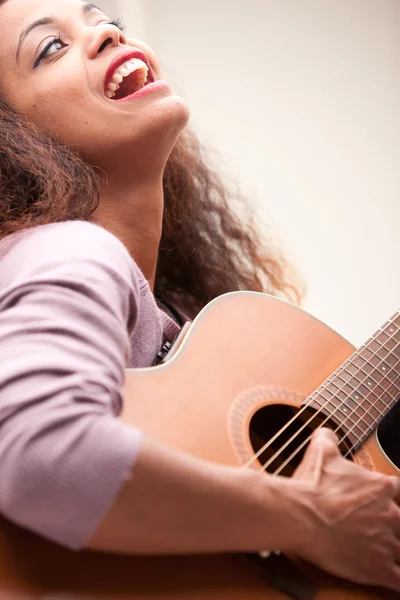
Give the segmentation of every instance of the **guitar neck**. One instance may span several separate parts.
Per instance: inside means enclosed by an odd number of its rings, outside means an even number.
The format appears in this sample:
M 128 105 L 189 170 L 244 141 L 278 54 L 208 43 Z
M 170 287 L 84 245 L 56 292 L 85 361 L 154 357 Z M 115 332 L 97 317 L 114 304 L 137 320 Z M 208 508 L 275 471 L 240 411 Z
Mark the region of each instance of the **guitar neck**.
M 376 333 L 347 360 L 306 400 L 305 404 L 332 418 L 346 435 L 352 446 L 350 450 L 357 450 L 375 430 L 386 415 L 400 399 L 400 310 L 376 332 Z

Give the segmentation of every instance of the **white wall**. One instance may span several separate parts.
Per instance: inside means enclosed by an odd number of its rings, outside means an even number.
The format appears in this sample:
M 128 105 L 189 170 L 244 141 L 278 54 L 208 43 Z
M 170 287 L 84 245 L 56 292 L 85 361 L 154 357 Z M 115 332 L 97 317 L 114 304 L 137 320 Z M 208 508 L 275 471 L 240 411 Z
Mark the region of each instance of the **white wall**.
M 127 22 L 131 36 L 144 38 L 158 53 L 165 73 L 177 92 L 186 99 L 191 109 L 191 124 L 204 140 L 213 144 L 221 153 L 223 171 L 238 181 L 243 192 L 258 200 L 266 219 L 270 220 L 309 287 L 304 307 L 356 344 L 360 344 L 400 306 L 400 159 L 400 0 L 204 0 L 197 2 L 182 0 L 118 0 L 117 10 Z
M 142 0 L 97 0 L 96 5 L 102 10 L 112 19 L 117 16 L 121 17 L 125 24 L 129 26 L 129 30 L 127 33 L 139 39 L 145 39 L 145 29 L 143 5 Z
M 115 10 L 117 6 L 115 1 L 113 0 L 97 0 L 99 1 L 95 4 L 109 16 L 112 18 L 114 17 L 113 13 Z

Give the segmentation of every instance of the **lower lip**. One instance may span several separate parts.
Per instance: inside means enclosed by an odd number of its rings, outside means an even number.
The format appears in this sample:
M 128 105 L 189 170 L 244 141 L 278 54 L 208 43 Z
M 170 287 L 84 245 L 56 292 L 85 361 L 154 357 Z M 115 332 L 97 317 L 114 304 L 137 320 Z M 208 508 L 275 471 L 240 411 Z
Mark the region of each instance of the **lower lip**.
M 148 84 L 138 91 L 133 94 L 117 100 L 113 100 L 113 102 L 122 102 L 132 100 L 140 97 L 157 91 L 165 88 L 169 86 L 168 82 L 164 80 L 159 80 L 152 83 Z

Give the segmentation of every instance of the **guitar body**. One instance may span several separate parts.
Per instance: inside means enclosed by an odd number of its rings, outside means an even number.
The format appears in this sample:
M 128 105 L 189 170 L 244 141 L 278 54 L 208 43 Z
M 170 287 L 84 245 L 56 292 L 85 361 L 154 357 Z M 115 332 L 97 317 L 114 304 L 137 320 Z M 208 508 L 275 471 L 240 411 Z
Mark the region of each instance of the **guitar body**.
M 141 428 L 145 434 L 168 446 L 188 452 L 201 458 L 229 465 L 244 466 L 264 442 L 260 439 L 260 430 L 274 431 L 273 422 L 275 417 L 280 420 L 297 411 L 308 396 L 353 353 L 354 347 L 331 329 L 305 312 L 287 303 L 263 294 L 248 292 L 238 292 L 222 296 L 208 305 L 194 321 L 172 357 L 160 366 L 139 370 L 126 370 L 124 421 Z M 0 527 L 0 600 L 160 600 L 286 600 L 287 596 L 271 588 L 268 582 L 237 556 L 216 556 L 153 558 L 108 556 L 95 553 L 71 553 L 1 520 Z M 376 600 L 400 598 L 398 594 L 350 584 L 329 576 L 301 563 L 299 567 L 318 588 L 317 600 Z M 373 434 L 352 458 L 367 468 L 393 475 L 399 475 L 397 468 L 382 452 L 376 438 Z M 249 434 L 253 422 L 258 430 Z M 251 468 L 261 468 L 255 460 Z

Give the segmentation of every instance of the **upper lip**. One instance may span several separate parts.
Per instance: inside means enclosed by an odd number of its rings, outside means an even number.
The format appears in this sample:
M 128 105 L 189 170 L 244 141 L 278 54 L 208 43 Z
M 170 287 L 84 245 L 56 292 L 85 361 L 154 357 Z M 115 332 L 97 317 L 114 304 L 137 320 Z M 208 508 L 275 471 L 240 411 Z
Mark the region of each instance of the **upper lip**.
M 104 85 L 105 92 L 117 68 L 130 59 L 134 58 L 138 58 L 142 60 L 147 66 L 149 70 L 148 75 L 148 81 L 153 82 L 154 80 L 148 58 L 142 51 L 138 49 L 131 48 L 122 51 L 117 55 L 113 58 L 108 68 L 105 76 Z

